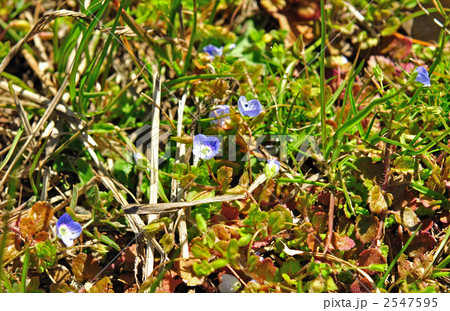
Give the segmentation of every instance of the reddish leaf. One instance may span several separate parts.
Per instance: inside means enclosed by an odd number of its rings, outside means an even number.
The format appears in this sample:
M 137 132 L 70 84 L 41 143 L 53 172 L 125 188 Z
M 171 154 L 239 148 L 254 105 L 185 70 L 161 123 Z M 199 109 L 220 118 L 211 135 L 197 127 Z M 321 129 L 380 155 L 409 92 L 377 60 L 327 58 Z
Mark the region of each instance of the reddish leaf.
M 175 274 L 174 272 L 169 272 L 169 271 L 165 273 L 160 285 L 156 291 L 158 293 L 174 293 L 176 287 L 183 282 L 180 277 Z
M 442 212 L 440 216 L 439 221 L 444 224 L 449 224 L 450 222 L 450 212 L 446 210 L 442 211 Z
M 359 275 L 351 285 L 351 291 L 354 293 L 369 293 L 371 292 L 373 288 L 371 282 L 365 278 L 360 278 Z
M 410 256 L 414 256 L 425 253 L 427 251 L 429 251 L 433 249 L 435 245 L 436 241 L 432 235 L 428 232 L 420 232 L 412 241 L 408 247 L 406 251 L 407 252 L 408 252 Z
M 420 229 L 421 232 L 428 231 L 432 229 L 434 225 L 434 223 L 431 218 L 426 218 L 420 221 L 422 225 Z
M 266 258 L 261 261 L 257 261 L 251 272 L 254 278 L 257 282 L 262 284 L 266 281 L 269 282 L 273 281 L 274 278 L 276 273 L 276 269 L 272 259 L 268 258 Z
M 383 256 L 379 248 L 371 248 L 365 250 L 360 254 L 358 259 L 357 264 L 360 267 L 364 266 L 367 267 L 373 264 L 385 264 L 386 260 Z M 363 270 L 369 274 L 373 274 L 377 273 L 376 271 L 372 271 L 368 269 Z
M 306 240 L 309 249 L 312 251 L 316 251 L 318 247 L 322 242 L 322 240 L 317 234 L 313 233 L 309 233 L 307 237 L 307 242 Z
M 34 238 L 36 242 L 42 242 L 48 239 L 49 238 L 49 234 L 47 232 L 41 231 L 36 234 Z
M 332 240 L 332 246 L 334 249 L 343 250 L 349 250 L 355 247 L 355 242 L 350 238 L 346 236 L 344 236 L 342 237 L 335 233 L 333 233 Z
M 235 220 L 239 218 L 239 210 L 224 202 L 223 204 L 222 202 L 222 207 L 221 214 L 227 218 L 229 220 Z
M 252 245 L 252 249 L 258 249 L 265 246 L 269 244 L 272 239 L 273 238 L 269 236 L 262 239 L 258 241 L 255 241 Z

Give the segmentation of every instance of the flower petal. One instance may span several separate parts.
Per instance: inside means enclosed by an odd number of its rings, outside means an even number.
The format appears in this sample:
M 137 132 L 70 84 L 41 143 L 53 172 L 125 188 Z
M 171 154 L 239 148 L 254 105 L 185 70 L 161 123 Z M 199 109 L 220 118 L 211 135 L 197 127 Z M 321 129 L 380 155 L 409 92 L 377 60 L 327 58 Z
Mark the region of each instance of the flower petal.
M 65 213 L 58 219 L 58 220 L 56 224 L 57 227 L 61 226 L 63 224 L 67 224 L 73 222 L 73 220 L 69 214 Z
M 253 99 L 248 102 L 248 107 L 246 111 L 246 115 L 250 117 L 255 117 L 261 113 L 262 111 L 262 107 L 260 103 L 257 99 Z
M 247 100 L 245 96 L 241 96 L 238 100 L 238 108 L 240 113 L 245 116 L 247 114 L 245 114 L 247 107 Z
M 416 81 L 423 84 L 426 88 L 427 87 L 431 86 L 431 84 L 429 76 L 427 69 L 423 66 L 421 66 L 416 69 L 417 75 L 415 81 Z
M 76 239 L 77 238 L 81 235 L 82 231 L 82 227 L 79 223 L 75 222 L 73 222 L 67 225 L 69 232 L 69 234 L 68 234 L 72 239 Z
M 64 244 L 68 247 L 69 247 L 73 246 L 74 242 L 74 240 L 67 236 L 63 236 L 61 239 Z

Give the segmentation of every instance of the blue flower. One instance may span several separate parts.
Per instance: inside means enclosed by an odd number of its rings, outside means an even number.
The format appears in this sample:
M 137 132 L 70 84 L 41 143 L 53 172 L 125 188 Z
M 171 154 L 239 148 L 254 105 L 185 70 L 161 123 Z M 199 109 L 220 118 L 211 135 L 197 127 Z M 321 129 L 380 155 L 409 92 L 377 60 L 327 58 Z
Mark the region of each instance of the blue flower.
M 82 231 L 82 226 L 78 223 L 72 220 L 71 216 L 65 212 L 58 220 L 56 224 L 56 231 L 57 235 L 63 242 L 67 247 L 72 247 L 74 239 L 78 238 Z
M 214 157 L 214 156 L 218 154 L 220 147 L 220 142 L 218 138 L 213 136 L 206 136 L 202 134 L 197 134 L 199 135 L 194 136 L 193 143 L 193 154 L 198 157 L 202 159 L 210 159 Z
M 267 178 L 271 178 L 275 176 L 279 172 L 281 163 L 278 160 L 274 159 L 269 159 L 267 162 L 266 166 L 264 168 L 264 172 L 267 177 Z
M 429 76 L 427 69 L 423 66 L 421 66 L 416 69 L 417 75 L 415 81 L 422 83 L 424 87 L 430 87 L 431 85 L 430 79 Z
M 229 274 L 223 274 L 221 277 L 222 281 L 219 285 L 218 287 L 220 292 L 223 293 L 234 293 L 238 291 L 241 286 L 239 280 L 235 277 Z
M 244 116 L 254 117 L 258 115 L 262 112 L 262 108 L 261 104 L 257 99 L 253 99 L 247 102 L 247 100 L 245 96 L 241 96 L 238 101 L 238 108 L 241 114 Z
M 217 105 L 209 114 L 209 118 L 211 118 L 218 117 L 222 115 L 226 115 L 230 113 L 230 107 L 226 105 Z M 221 128 L 224 124 L 225 126 L 226 121 L 230 120 L 230 116 L 225 116 L 227 117 L 223 117 L 216 120 L 212 120 L 211 123 L 211 124 L 215 125 L 219 124 L 219 125 Z
M 210 44 L 204 47 L 203 48 L 203 52 L 208 53 L 210 59 L 214 59 L 215 56 L 222 56 L 223 52 L 223 46 L 219 48 L 213 45 Z

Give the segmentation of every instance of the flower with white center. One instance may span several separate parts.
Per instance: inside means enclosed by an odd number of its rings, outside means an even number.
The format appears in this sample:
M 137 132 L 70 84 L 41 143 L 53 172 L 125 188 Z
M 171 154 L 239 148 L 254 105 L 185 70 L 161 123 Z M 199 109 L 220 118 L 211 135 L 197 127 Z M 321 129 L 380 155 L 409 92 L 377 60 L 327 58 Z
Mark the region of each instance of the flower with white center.
M 214 107 L 212 111 L 210 111 L 209 116 L 209 118 L 216 118 L 220 116 L 229 114 L 230 112 L 230 107 L 226 105 L 219 105 L 215 107 Z M 211 124 L 216 125 L 218 124 L 221 128 L 222 127 L 224 126 L 226 122 L 230 120 L 230 116 L 226 116 L 213 121 L 212 119 Z
M 241 96 L 238 101 L 238 108 L 240 112 L 243 116 L 255 117 L 261 113 L 262 111 L 262 106 L 260 102 L 256 99 L 253 99 L 249 101 L 248 102 L 245 96 Z
M 221 277 L 222 281 L 219 285 L 219 291 L 222 293 L 234 293 L 238 291 L 241 286 L 239 280 L 235 277 L 229 274 L 223 274 Z
M 82 226 L 78 223 L 72 220 L 71 216 L 65 212 L 58 220 L 56 224 L 56 231 L 58 238 L 60 238 L 67 247 L 71 247 L 75 239 L 79 237 L 82 231 Z
M 218 138 L 213 136 L 206 136 L 202 134 L 197 134 L 199 135 L 194 136 L 193 143 L 193 154 L 199 158 L 207 160 L 212 158 L 216 155 L 218 154 L 220 147 L 220 142 Z
M 264 172 L 266 176 L 268 179 L 272 178 L 276 175 L 277 175 L 280 169 L 280 167 L 281 163 L 278 160 L 274 159 L 269 159 L 267 162 L 266 166 L 264 168 Z
M 417 75 L 415 79 L 415 81 L 416 81 L 423 84 L 423 86 L 428 87 L 432 86 L 431 85 L 430 79 L 429 76 L 427 69 L 423 66 L 421 66 L 416 69 Z

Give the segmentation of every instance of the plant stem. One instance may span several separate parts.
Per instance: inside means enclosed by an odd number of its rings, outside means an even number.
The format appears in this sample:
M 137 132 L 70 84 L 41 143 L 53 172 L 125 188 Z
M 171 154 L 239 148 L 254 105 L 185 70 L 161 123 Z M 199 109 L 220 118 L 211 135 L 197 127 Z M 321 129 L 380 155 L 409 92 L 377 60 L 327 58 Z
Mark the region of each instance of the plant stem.
M 321 40 L 320 63 L 320 90 L 321 112 L 321 129 L 323 150 L 323 154 L 325 154 L 326 142 L 326 113 L 325 92 L 325 69 L 324 65 L 325 59 L 325 54 L 324 56 L 326 46 L 325 45 L 326 28 L 325 27 L 326 20 L 324 4 L 324 0 L 320 0 L 321 22 Z

